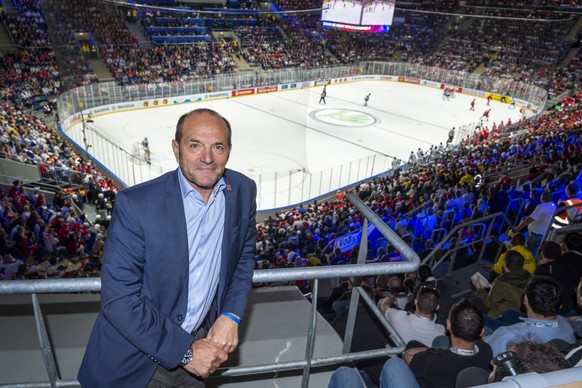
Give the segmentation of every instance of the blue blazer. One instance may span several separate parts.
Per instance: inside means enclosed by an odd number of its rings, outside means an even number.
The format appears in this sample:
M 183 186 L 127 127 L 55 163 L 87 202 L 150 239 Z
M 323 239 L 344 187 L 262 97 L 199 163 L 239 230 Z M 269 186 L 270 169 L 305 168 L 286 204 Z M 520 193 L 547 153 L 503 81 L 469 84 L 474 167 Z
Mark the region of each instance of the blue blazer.
M 118 193 L 112 218 L 109 226 L 103 255 L 101 309 L 94 326 L 78 376 L 83 387 L 145 387 L 159 364 L 168 369 L 175 369 L 193 341 L 193 336 L 181 328 L 187 309 L 189 261 L 185 214 L 176 170 L 153 180 L 133 187 Z M 222 245 L 222 260 L 217 295 L 206 321 L 209 327 L 221 311 L 228 311 L 242 317 L 246 306 L 255 262 L 256 216 L 256 184 L 240 173 L 227 169 L 223 176 L 227 186 L 225 190 L 225 227 Z

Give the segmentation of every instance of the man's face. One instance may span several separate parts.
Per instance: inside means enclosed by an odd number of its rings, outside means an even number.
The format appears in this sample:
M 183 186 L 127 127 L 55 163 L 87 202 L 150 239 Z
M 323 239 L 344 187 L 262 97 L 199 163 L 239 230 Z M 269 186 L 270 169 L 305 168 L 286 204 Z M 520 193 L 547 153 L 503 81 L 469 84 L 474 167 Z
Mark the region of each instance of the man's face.
M 226 124 L 223 120 L 208 113 L 199 113 L 188 117 L 183 121 L 182 136 L 179 143 L 174 139 L 172 143 L 173 152 L 185 177 L 194 189 L 200 193 L 207 200 L 215 185 L 223 175 L 230 152 L 228 137 L 228 130 Z

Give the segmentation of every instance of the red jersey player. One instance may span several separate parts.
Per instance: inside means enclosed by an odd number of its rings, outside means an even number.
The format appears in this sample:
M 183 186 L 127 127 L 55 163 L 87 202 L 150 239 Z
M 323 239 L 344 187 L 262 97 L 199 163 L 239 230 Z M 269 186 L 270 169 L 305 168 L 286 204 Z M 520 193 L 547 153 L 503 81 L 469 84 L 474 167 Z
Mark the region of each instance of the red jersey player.
M 471 102 L 470 106 L 470 110 L 474 111 L 475 109 L 475 100 L 474 98 Z
M 485 111 L 481 117 L 482 118 L 486 118 L 488 122 L 489 120 L 489 116 L 491 109 L 489 109 Z

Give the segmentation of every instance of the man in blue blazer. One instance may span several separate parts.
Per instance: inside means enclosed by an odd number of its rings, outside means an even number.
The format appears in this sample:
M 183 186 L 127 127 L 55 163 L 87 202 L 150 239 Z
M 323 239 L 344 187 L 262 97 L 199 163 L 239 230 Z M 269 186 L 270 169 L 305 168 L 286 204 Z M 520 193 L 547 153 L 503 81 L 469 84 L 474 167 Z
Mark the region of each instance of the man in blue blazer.
M 174 386 L 203 387 L 205 378 L 217 368 L 238 345 L 238 324 L 242 318 L 251 286 L 254 266 L 256 226 L 256 186 L 253 181 L 241 174 L 225 168 L 231 150 L 231 128 L 227 120 L 211 109 L 197 109 L 179 118 L 172 147 L 180 168 L 158 178 L 120 192 L 117 196 L 103 255 L 101 309 L 92 332 L 78 376 L 83 387 L 153 387 Z

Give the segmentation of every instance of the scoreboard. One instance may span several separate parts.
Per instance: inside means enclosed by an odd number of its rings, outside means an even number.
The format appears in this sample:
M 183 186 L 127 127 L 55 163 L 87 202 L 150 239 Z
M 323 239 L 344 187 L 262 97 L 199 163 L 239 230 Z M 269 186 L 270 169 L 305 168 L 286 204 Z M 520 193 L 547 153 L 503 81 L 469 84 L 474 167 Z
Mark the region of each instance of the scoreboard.
M 395 0 L 324 0 L 322 7 L 322 16 L 321 18 L 324 28 L 337 28 L 349 31 L 372 32 L 387 32 L 389 27 L 392 23 L 394 12 Z

